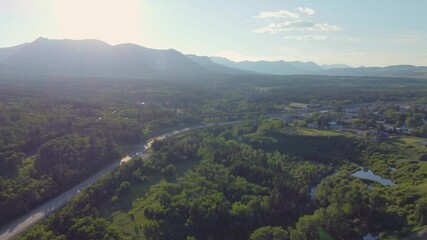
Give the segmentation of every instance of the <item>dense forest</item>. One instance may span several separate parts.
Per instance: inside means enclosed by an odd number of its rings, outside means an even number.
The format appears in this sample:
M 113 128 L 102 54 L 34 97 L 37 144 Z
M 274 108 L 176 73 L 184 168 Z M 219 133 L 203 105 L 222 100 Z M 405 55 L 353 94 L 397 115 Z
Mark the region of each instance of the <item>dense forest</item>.
M 152 128 L 174 124 L 179 121 L 193 121 L 184 113 L 173 112 L 170 108 L 161 108 L 151 105 L 138 105 L 137 99 L 129 98 L 117 99 L 114 94 L 108 96 L 108 91 L 115 90 L 106 84 L 95 84 L 96 87 L 90 88 L 93 83 L 76 83 L 62 89 L 66 82 L 29 82 L 16 80 L 17 82 L 1 81 L 0 94 L 0 205 L 0 225 L 4 224 L 73 186 L 113 161 L 117 161 L 120 157 L 119 145 L 129 145 L 139 143 L 146 139 Z M 138 98 L 139 103 L 143 102 Z
M 229 127 L 198 130 L 153 144 L 151 158 L 132 161 L 106 176 L 86 190 L 69 204 L 24 235 L 23 239 L 118 239 L 122 238 L 163 239 L 204 239 L 209 236 L 213 239 L 317 239 L 319 234 L 336 239 L 358 239 L 369 231 L 391 237 L 405 234 L 426 224 L 425 160 L 423 149 L 408 145 L 412 140 L 398 142 L 374 143 L 362 138 L 353 138 L 343 134 L 329 135 L 301 133 L 298 126 L 289 127 L 282 121 L 268 121 L 266 115 L 280 111 L 292 102 L 309 103 L 324 103 L 337 108 L 347 105 L 382 101 L 386 102 L 407 101 L 424 103 L 427 89 L 423 80 L 409 79 L 360 78 L 314 76 L 219 76 L 214 78 L 165 80 L 63 79 L 0 79 L 0 213 L 0 227 L 70 188 L 127 153 L 126 146 L 138 144 L 168 129 L 180 128 L 206 122 L 220 122 L 234 120 L 248 120 L 243 124 Z M 365 166 L 398 183 L 399 187 L 385 187 L 374 184 L 373 190 L 367 189 L 365 181 L 350 176 L 359 166 Z M 123 205 L 125 201 L 132 231 L 116 224 L 108 212 Z M 420 111 L 408 114 L 408 121 L 421 126 Z M 391 107 L 382 109 L 391 120 L 401 121 Z M 318 184 L 315 201 L 306 193 Z M 133 206 L 133 198 L 142 199 L 137 207 Z
M 228 127 L 215 127 L 184 134 L 158 142 L 153 147 L 152 156 L 148 159 L 137 159 L 117 169 L 86 190 L 63 209 L 24 235 L 22 239 L 227 239 L 360 239 L 367 233 L 375 233 L 386 239 L 397 239 L 414 229 L 424 226 L 427 212 L 425 185 L 427 177 L 425 173 L 427 168 L 426 162 L 409 160 L 415 153 L 406 151 L 409 145 L 397 146 L 395 142 L 374 143 L 361 138 L 324 131 L 310 132 L 285 126 L 281 120 L 264 120 L 260 122 L 250 122 Z M 399 185 L 391 187 L 350 175 L 362 165 L 391 178 Z M 310 195 L 310 189 L 317 185 L 316 194 Z M 393 166 L 397 169 L 393 171 L 386 166 Z M 115 220 L 115 214 L 123 215 Z M 415 154 L 426 153 L 426 149 Z M 137 192 L 146 189 L 142 195 Z

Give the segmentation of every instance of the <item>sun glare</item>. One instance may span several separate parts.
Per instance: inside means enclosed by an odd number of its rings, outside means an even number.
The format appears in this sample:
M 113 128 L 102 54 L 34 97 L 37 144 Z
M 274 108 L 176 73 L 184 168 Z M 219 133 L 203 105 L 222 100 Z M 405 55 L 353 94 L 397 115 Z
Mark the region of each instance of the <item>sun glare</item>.
M 142 17 L 140 13 L 141 5 L 140 1 L 136 0 L 127 0 L 123 1 L 113 0 L 59 0 L 55 1 L 56 5 L 57 23 L 56 21 L 57 30 L 57 34 L 66 38 L 79 39 L 98 39 L 103 40 L 112 44 L 116 44 L 126 42 L 132 42 L 137 43 L 141 41 L 142 35 Z

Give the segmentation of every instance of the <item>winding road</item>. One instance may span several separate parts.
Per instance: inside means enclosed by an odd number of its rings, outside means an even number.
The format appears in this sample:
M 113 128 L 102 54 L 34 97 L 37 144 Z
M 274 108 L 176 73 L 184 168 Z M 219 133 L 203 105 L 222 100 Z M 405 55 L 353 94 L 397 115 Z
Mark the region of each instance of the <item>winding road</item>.
M 7 240 L 12 239 L 22 233 L 30 227 L 49 214 L 57 210 L 80 192 L 84 188 L 88 186 L 104 175 L 112 171 L 120 165 L 125 163 L 134 157 L 139 156 L 143 158 L 146 158 L 150 156 L 147 151 L 155 140 L 161 140 L 174 135 L 192 130 L 219 125 L 228 125 L 243 122 L 241 121 L 232 121 L 228 122 L 224 122 L 215 124 L 207 124 L 175 130 L 151 139 L 145 144 L 119 161 L 113 163 L 79 184 L 66 192 L 47 202 L 16 220 L 7 226 L 6 226 L 0 230 L 0 240 Z

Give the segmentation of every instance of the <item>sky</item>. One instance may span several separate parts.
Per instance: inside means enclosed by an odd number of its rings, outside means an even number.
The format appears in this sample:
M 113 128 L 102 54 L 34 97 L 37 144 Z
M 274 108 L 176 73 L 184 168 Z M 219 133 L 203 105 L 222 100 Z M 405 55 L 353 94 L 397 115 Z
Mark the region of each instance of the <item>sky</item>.
M 319 64 L 345 64 L 355 67 L 362 66 L 382 66 L 402 64 L 422 65 L 427 66 L 427 0 L 421 0 L 243 0 L 47 0 L 0 0 L 0 47 L 7 47 L 33 41 L 40 36 L 52 39 L 99 39 L 111 44 L 132 43 L 155 49 L 168 49 L 172 48 L 187 54 L 225 57 L 235 61 L 249 60 L 254 61 L 262 60 L 313 61 Z

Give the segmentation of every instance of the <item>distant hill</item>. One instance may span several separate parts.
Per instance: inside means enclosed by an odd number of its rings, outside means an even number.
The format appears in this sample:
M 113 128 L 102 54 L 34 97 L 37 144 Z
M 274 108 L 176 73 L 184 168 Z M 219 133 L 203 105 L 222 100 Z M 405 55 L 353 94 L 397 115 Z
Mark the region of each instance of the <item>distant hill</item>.
M 112 46 L 104 42 L 96 40 L 52 40 L 40 38 L 33 42 L 24 45 L 13 51 L 9 49 L 0 49 L 0 56 L 5 56 L 0 63 L 3 72 L 8 72 L 20 69 L 31 74 L 52 76 L 103 77 L 138 78 L 145 77 L 194 75 L 207 72 L 202 67 L 191 60 L 181 53 L 173 49 L 167 50 L 157 50 L 146 48 L 133 44 L 123 44 Z
M 113 46 L 98 40 L 52 40 L 44 38 L 39 38 L 33 42 L 7 48 L 0 48 L 0 76 L 46 76 L 120 78 L 151 78 L 164 77 L 169 78 L 199 76 L 210 74 L 231 75 L 242 74 L 303 75 L 365 76 L 388 77 L 402 77 L 427 78 L 427 67 L 422 67 L 407 65 L 390 66 L 382 68 L 378 67 L 366 67 L 352 68 L 344 64 L 328 65 L 319 65 L 313 62 L 288 61 L 246 61 L 236 62 L 220 57 L 210 57 L 191 55 L 185 55 L 173 49 L 165 50 L 150 49 L 134 44 L 122 44 Z
M 253 62 L 249 61 L 235 62 L 225 58 L 215 57 L 211 57 L 212 60 L 217 63 L 226 66 L 251 71 L 265 74 L 288 75 L 320 75 L 343 76 L 364 76 L 387 77 L 402 77 L 423 78 L 427 78 L 427 67 L 407 65 L 400 65 L 384 67 L 367 67 L 351 68 L 350 66 L 342 64 L 328 65 L 322 65 L 320 66 L 313 62 L 301 62 L 271 61 L 259 61 Z
M 315 63 L 310 61 L 310 62 L 291 61 L 290 61 L 289 62 L 285 62 L 296 68 L 305 70 L 306 71 L 314 72 L 316 71 L 320 71 L 324 70 L 323 68 Z
M 236 62 L 229 60 L 225 58 L 217 57 L 211 57 L 212 61 L 216 63 L 221 64 L 228 67 L 266 74 L 284 75 L 307 74 L 312 74 L 319 71 L 323 70 L 322 68 L 313 62 L 309 62 L 305 63 L 296 61 L 292 62 L 278 61 L 246 61 Z
M 14 54 L 28 44 L 26 43 L 22 44 L 17 46 L 5 48 L 0 48 L 0 62 L 2 62 L 9 57 Z
M 382 67 L 370 67 L 348 68 L 339 68 L 329 69 L 325 71 L 318 73 L 324 75 L 347 76 L 366 76 L 389 77 L 402 77 L 423 78 L 427 78 L 427 67 L 422 66 L 404 65 L 397 65 L 395 66 L 391 66 L 380 68 Z
M 320 65 L 323 69 L 327 70 L 331 69 L 346 68 L 352 68 L 351 66 L 343 64 L 322 64 L 324 65 Z
M 227 65 L 222 65 L 214 62 L 213 60 L 208 57 L 204 56 L 200 56 L 189 54 L 187 55 L 186 55 L 189 59 L 201 66 L 207 71 L 210 73 L 219 74 L 234 74 L 232 75 L 239 74 L 253 74 L 256 72 L 248 71 L 244 70 L 226 66 Z

